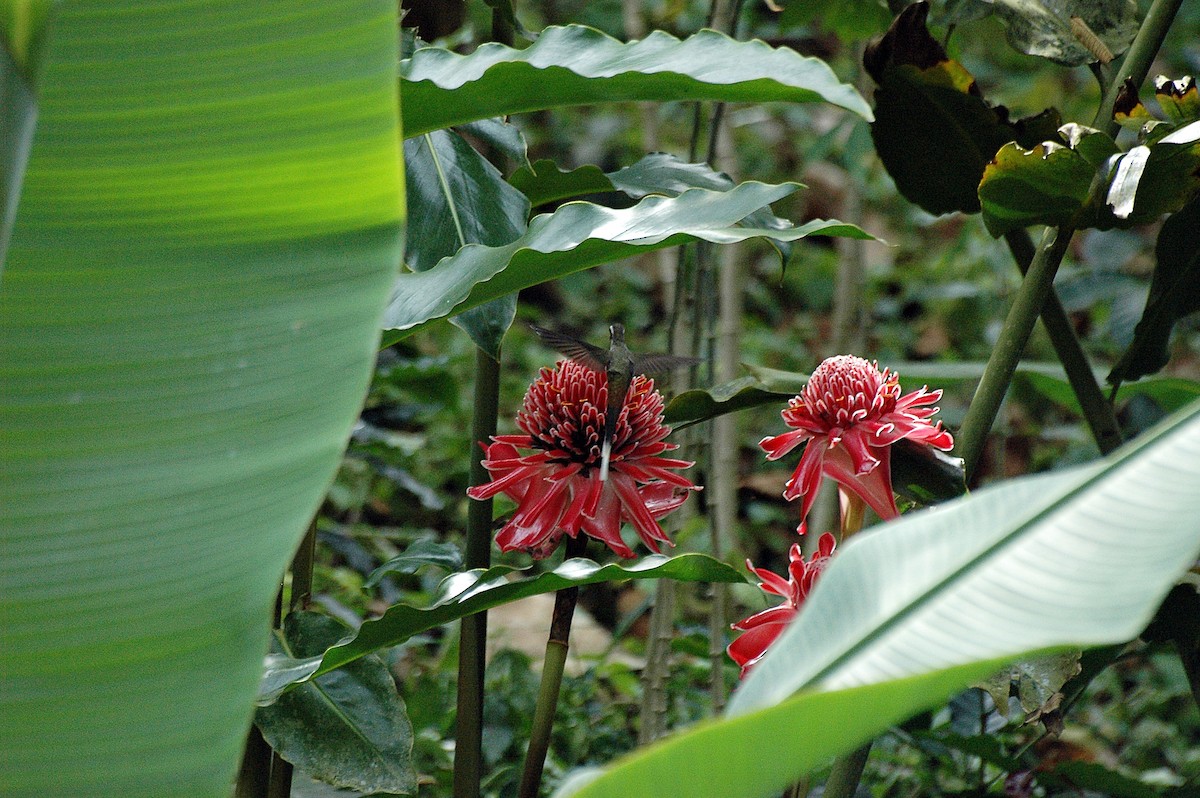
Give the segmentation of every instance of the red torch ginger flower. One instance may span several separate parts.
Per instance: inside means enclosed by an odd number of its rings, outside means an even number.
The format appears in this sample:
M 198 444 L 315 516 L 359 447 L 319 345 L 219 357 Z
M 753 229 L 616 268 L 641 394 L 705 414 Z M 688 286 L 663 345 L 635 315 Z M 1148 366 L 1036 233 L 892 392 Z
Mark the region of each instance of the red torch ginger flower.
M 527 434 L 494 436 L 483 462 L 494 481 L 467 490 L 470 497 L 481 500 L 503 492 L 519 504 L 513 516 L 496 537 L 502 551 L 523 550 L 540 559 L 551 554 L 564 534 L 575 537 L 581 532 L 602 541 L 623 558 L 635 556 L 619 535 L 621 523 L 627 520 L 650 549 L 658 554 L 661 543 L 673 545 L 656 520 L 680 506 L 695 485 L 670 469 L 690 468 L 691 462 L 660 456 L 677 446 L 663 442 L 671 430 L 662 424 L 663 400 L 651 379 L 641 375 L 633 377 L 612 439 L 609 479 L 602 481 L 599 474 L 607 397 L 607 376 L 572 361 L 561 361 L 554 369 L 544 368 L 527 393 L 515 423 Z M 522 456 L 519 448 L 536 450 Z
M 741 668 L 741 677 L 745 676 L 792 620 L 831 558 L 836 544 L 834 536 L 827 532 L 820 537 L 817 550 L 806 563 L 799 544 L 793 544 L 789 551 L 788 579 L 765 569 L 755 568 L 748 559 L 747 566 L 761 581 L 759 585 L 764 591 L 784 597 L 785 601 L 779 605 L 760 612 L 734 624 L 730 628 L 745 632 L 728 646 L 727 653 Z
M 890 466 L 890 446 L 905 438 L 943 450 L 952 449 L 952 436 L 938 423 L 928 421 L 939 409 L 929 406 L 941 399 L 942 391 L 924 388 L 902 396 L 897 375 L 886 369 L 881 372 L 877 363 L 847 354 L 825 359 L 812 374 L 807 385 L 782 412 L 783 419 L 794 430 L 759 441 L 771 461 L 780 458 L 802 443 L 807 443 L 798 466 L 786 485 L 783 495 L 788 501 L 802 496 L 801 519 L 805 519 L 813 503 L 822 474 L 828 475 L 846 490 L 858 496 L 885 521 L 899 516 L 892 489 Z

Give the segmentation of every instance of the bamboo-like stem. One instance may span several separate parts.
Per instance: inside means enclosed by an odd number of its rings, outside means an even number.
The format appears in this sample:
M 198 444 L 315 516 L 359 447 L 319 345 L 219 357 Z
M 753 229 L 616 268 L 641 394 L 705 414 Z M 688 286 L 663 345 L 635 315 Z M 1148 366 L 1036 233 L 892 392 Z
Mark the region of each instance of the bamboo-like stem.
M 1075 230 L 1068 224 L 1046 231 L 1015 298 L 958 436 L 957 452 L 963 457 L 968 481 L 974 476 L 990 430 L 1037 317 L 1049 296 L 1055 274 L 1066 252 Z M 1112 133 L 1118 128 L 1112 120 L 1112 108 L 1117 93 L 1127 77 L 1140 86 L 1183 0 L 1154 0 L 1152 5 L 1121 67 L 1117 70 L 1093 122 Z
M 481 612 L 464 617 L 460 623 L 460 634 L 453 790 L 454 798 L 479 798 L 484 762 L 482 748 L 484 685 L 486 657 L 487 613 Z M 498 411 L 500 370 L 499 362 L 477 348 L 472 426 L 472 442 L 485 444 L 496 433 Z M 464 564 L 469 569 L 490 566 L 493 499 L 484 500 L 469 500 Z M 488 483 L 489 476 L 478 451 L 473 444 L 469 479 L 472 486 Z
M 482 749 L 484 688 L 486 659 L 487 613 L 483 611 L 464 617 L 460 623 L 453 788 L 453 798 L 478 798 L 481 792 L 484 759 Z M 497 430 L 500 374 L 500 352 L 494 358 L 477 347 L 475 354 L 475 377 L 472 418 L 469 482 L 473 486 L 485 484 L 490 478 L 474 445 L 486 445 Z M 464 560 L 467 569 L 488 568 L 491 562 L 491 536 L 493 499 L 469 500 Z M 492 14 L 492 40 L 511 47 L 514 43 L 515 31 L 509 19 L 497 5 Z M 515 15 L 515 2 L 510 10 Z
M 650 617 L 646 649 L 646 664 L 642 674 L 642 701 L 638 734 L 638 746 L 647 745 L 662 736 L 666 730 L 666 717 L 668 709 L 667 683 L 670 672 L 671 649 L 670 645 L 674 630 L 676 583 L 669 579 L 656 580 L 655 591 Z
M 315 520 L 311 524 L 294 557 L 291 566 L 291 583 L 288 604 L 288 614 L 307 609 L 311 603 L 316 546 L 316 525 Z M 267 798 L 288 798 L 291 793 L 293 774 L 293 766 L 276 752 L 272 752 L 270 770 L 270 783 L 266 794 Z
M 710 553 L 714 558 L 723 559 L 730 542 L 736 539 L 738 501 L 737 492 L 739 442 L 737 428 L 738 414 L 726 414 L 713 419 L 711 428 L 710 469 L 708 478 L 710 525 Z M 740 362 L 740 333 L 742 321 L 743 279 L 738 247 L 730 245 L 722 248 L 717 255 L 717 326 L 713 348 L 713 381 L 723 383 L 736 378 Z M 727 697 L 725 674 L 726 653 L 724 644 L 728 633 L 727 607 L 729 602 L 728 584 L 718 583 L 711 587 L 712 601 L 709 613 L 710 692 L 714 713 L 719 714 L 724 708 Z M 730 134 L 726 131 L 718 139 L 715 165 L 729 175 L 735 173 L 735 155 Z
M 559 590 L 556 594 L 543 666 L 540 687 L 532 723 L 531 736 L 517 798 L 537 798 L 554 722 L 569 645 L 569 635 L 579 591 L 578 586 Z M 575 537 L 567 539 L 564 560 L 580 556 L 586 551 L 587 537 L 581 532 Z
M 1124 441 L 1112 406 L 1104 396 L 1057 293 L 1051 287 L 1046 301 L 1041 310 L 1041 319 L 1082 411 L 1084 418 L 1101 453 L 1106 454 L 1118 448 Z M 1027 231 L 1022 229 L 1007 233 L 1004 238 L 1023 276 L 1027 273 L 1035 251 L 1034 245 Z

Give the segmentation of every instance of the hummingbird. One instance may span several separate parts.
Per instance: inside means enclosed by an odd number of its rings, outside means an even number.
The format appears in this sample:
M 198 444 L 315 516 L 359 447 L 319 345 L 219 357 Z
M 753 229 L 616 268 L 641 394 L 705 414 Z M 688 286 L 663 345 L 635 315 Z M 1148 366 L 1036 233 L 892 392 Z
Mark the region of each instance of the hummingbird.
M 613 439 L 620 413 L 634 375 L 664 373 L 676 368 L 698 364 L 700 359 L 663 353 L 633 353 L 626 344 L 624 324 L 616 323 L 609 325 L 610 343 L 606 349 L 576 338 L 531 324 L 531 328 L 545 344 L 574 361 L 594 371 L 606 373 L 608 389 L 604 431 L 601 446 L 600 481 L 607 481 Z

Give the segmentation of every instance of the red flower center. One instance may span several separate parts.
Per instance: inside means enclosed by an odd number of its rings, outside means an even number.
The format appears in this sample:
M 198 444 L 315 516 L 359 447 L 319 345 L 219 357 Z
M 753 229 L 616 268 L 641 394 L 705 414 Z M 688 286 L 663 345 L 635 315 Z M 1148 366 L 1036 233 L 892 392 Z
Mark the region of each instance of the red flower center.
M 572 361 L 563 361 L 557 369 L 544 368 L 526 394 L 523 408 L 515 419 L 519 428 L 530 436 L 533 447 L 547 452 L 551 462 L 578 463 L 588 469 L 599 466 L 607 400 L 607 375 Z M 663 398 L 654 389 L 653 380 L 637 374 L 632 381 L 614 432 L 612 444 L 613 458 L 631 453 L 632 449 L 662 440 L 670 430 L 662 426 Z
M 894 411 L 901 392 L 897 376 L 885 369 L 882 373 L 875 363 L 850 355 L 841 355 L 824 360 L 814 372 L 798 398 L 808 409 L 810 413 L 832 427 L 845 428 L 869 418 L 877 418 Z

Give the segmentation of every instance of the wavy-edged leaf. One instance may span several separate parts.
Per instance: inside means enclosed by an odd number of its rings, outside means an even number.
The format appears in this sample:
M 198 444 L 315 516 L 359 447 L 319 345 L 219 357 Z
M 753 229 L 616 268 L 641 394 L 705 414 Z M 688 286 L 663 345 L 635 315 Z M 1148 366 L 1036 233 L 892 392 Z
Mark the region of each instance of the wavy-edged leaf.
M 133 2 L 65 3 L 53 18 L 38 90 L 39 118 L 0 290 L 0 657 L 0 780 L 12 795 L 108 795 L 193 798 L 226 796 L 245 738 L 280 574 L 333 476 L 365 393 L 376 349 L 379 317 L 401 255 L 402 177 L 398 140 L 396 6 L 382 0 L 315 0 L 288 7 L 183 1 Z
M 995 236 L 1035 224 L 1110 229 L 1115 226 L 1130 226 L 1132 220 L 1123 224 L 1099 198 L 1103 191 L 1093 193 L 1093 182 L 1101 172 L 1101 179 L 1107 180 L 1114 169 L 1112 156 L 1118 152 L 1117 145 L 1106 132 L 1069 123 L 1061 128 L 1059 136 L 1027 149 L 1014 142 L 1002 147 L 985 169 L 978 188 L 985 226 Z
M 1013 229 L 1039 224 L 1102 229 L 1125 228 L 1154 221 L 1164 214 L 1180 210 L 1200 189 L 1200 121 L 1162 136 L 1155 142 L 1137 146 L 1120 155 L 1114 141 L 1106 133 L 1078 125 L 1067 125 L 1060 129 L 1060 141 L 1047 141 L 1028 150 L 1015 143 L 1004 146 L 986 168 L 978 189 L 987 230 L 997 237 Z M 1097 177 L 1103 181 L 1098 190 L 1092 186 Z
M 595 193 L 618 191 L 636 199 L 651 195 L 676 196 L 693 187 L 727 192 L 735 187 L 734 181 L 724 173 L 715 170 L 706 163 L 689 163 L 667 153 L 650 153 L 631 165 L 606 174 L 592 164 L 568 171 L 561 170 L 551 160 L 543 160 L 528 169 L 522 168 L 510 178 L 510 182 L 528 196 L 534 206 Z M 768 208 L 761 208 L 743 219 L 744 226 L 785 229 L 791 226 L 791 222 L 773 215 Z M 791 247 L 787 242 L 772 241 L 785 261 L 791 257 Z
M 364 657 L 334 672 L 317 677 L 280 697 L 274 704 L 258 708 L 254 721 L 273 750 L 287 761 L 323 783 L 367 793 L 416 794 L 416 779 L 411 760 L 413 740 L 411 726 L 391 672 L 380 658 Z M 285 655 L 295 658 L 315 657 L 346 635 L 347 627 L 330 617 L 310 612 L 294 612 L 285 617 L 283 633 L 275 640 Z
M 416 272 L 427 271 L 468 243 L 500 246 L 515 240 L 525 231 L 530 206 L 526 197 L 506 181 L 497 169 L 455 132 L 440 130 L 404 141 L 407 199 L 411 219 L 405 255 L 405 263 Z M 454 318 L 451 322 L 464 330 L 478 346 L 494 358 L 498 357 L 500 343 L 516 314 L 516 293 L 494 300 Z
M 670 578 L 679 581 L 718 582 L 736 583 L 745 581 L 744 576 L 732 567 L 706 555 L 687 553 L 672 557 L 652 555 L 629 565 L 611 563 L 603 565 L 581 558 L 568 560 L 553 570 L 530 577 L 510 581 L 510 576 L 530 570 L 498 565 L 487 570 L 477 569 L 450 575 L 440 584 L 435 599 L 426 608 L 400 604 L 388 609 L 380 618 L 366 621 L 356 634 L 329 648 L 322 657 L 312 657 L 304 660 L 268 659 L 259 701 L 267 704 L 289 686 L 278 674 L 287 670 L 293 683 L 331 671 L 380 649 L 397 644 L 417 634 L 469 615 L 530 596 L 554 592 L 564 588 L 632 579 Z
M 784 406 L 795 394 L 795 390 L 782 392 L 767 390 L 756 376 L 747 376 L 709 388 L 691 389 L 676 395 L 668 403 L 664 412 L 664 421 L 669 424 L 687 426 L 740 410 L 756 407 L 774 405 Z
M 611 178 L 596 165 L 589 164 L 565 171 L 550 159 L 541 159 L 529 166 L 524 166 L 515 171 L 508 180 L 511 184 L 526 195 L 533 207 L 589 195 L 615 191 Z
M 714 170 L 706 163 L 688 163 L 668 153 L 650 153 L 629 166 L 608 174 L 615 188 L 632 197 L 639 198 L 654 194 L 676 196 L 691 188 L 704 188 L 714 190 L 728 191 L 735 187 L 734 181 L 725 173 Z M 748 215 L 742 222 L 744 226 L 783 230 L 792 226 L 790 222 L 771 213 L 769 207 L 763 207 Z M 785 261 L 791 257 L 792 248 L 787 241 L 770 239 Z
M 430 565 L 452 571 L 463 568 L 462 553 L 460 547 L 450 543 L 437 541 L 430 539 L 422 539 L 414 542 L 406 548 L 404 552 L 382 564 L 371 572 L 363 587 L 370 588 L 378 584 L 389 573 L 408 574 L 416 573 L 422 567 Z
M 802 56 L 788 48 L 773 48 L 760 41 L 740 42 L 708 29 L 682 40 L 657 30 L 642 40 L 625 44 L 585 25 L 547 27 L 530 47 L 520 50 L 493 43 L 483 45 L 467 56 L 439 48 L 424 48 L 400 64 L 405 135 L 415 135 L 478 119 L 567 106 L 633 100 L 755 102 L 830 102 L 870 120 L 871 110 L 852 86 L 842 83 L 822 60 Z
M 497 297 L 606 262 L 695 240 L 729 244 L 755 238 L 792 242 L 814 234 L 868 239 L 872 237 L 855 226 L 834 220 L 815 220 L 783 230 L 738 226 L 748 215 L 795 191 L 796 184 L 770 185 L 748 181 L 725 193 L 692 188 L 675 198 L 652 196 L 627 209 L 611 209 L 588 203 L 568 203 L 551 214 L 535 216 L 524 236 L 503 247 L 468 246 L 427 272 L 401 275 L 384 319 L 384 344 L 391 343 L 412 333 L 419 325 L 481 304 Z
M 941 702 L 950 692 L 974 682 L 1015 659 L 1073 647 L 1126 641 L 1141 632 L 1170 588 L 1200 553 L 1200 494 L 1193 489 L 1200 476 L 1200 402 L 1108 459 L 1082 468 L 1008 482 L 935 509 L 917 513 L 854 538 L 835 557 L 796 618 L 733 696 L 728 717 L 620 759 L 612 769 L 572 794 L 581 798 L 652 796 L 659 798 L 758 798 L 780 788 L 833 755 L 853 749 L 895 721 Z
M 869 46 L 864 53 L 864 66 L 878 86 L 874 94 L 876 119 L 870 127 L 877 152 L 903 196 L 934 215 L 958 210 L 972 214 L 980 209 L 977 187 L 986 165 L 1003 145 L 1014 140 L 1033 146 L 1059 125 L 1057 112 L 1049 111 L 1013 124 L 1004 106 L 992 106 L 984 99 L 972 75 L 960 63 L 949 58 L 943 46 L 928 33 L 925 23 L 930 5 L 922 2 L 906 6 L 882 39 Z

